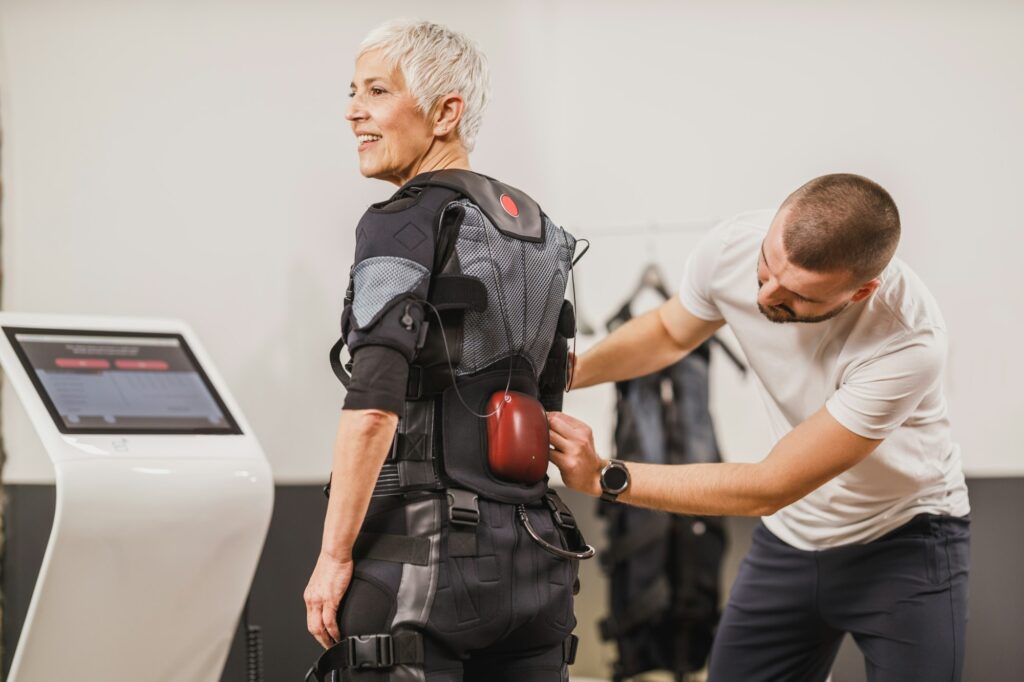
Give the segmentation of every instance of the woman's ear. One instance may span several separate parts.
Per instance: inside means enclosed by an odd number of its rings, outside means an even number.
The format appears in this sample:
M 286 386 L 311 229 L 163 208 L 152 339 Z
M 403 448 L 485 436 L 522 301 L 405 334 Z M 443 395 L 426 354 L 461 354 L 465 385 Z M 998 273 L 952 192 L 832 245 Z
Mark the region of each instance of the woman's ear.
M 442 137 L 455 132 L 463 114 L 465 104 L 463 98 L 458 93 L 452 93 L 441 98 L 435 108 L 433 133 L 437 136 Z

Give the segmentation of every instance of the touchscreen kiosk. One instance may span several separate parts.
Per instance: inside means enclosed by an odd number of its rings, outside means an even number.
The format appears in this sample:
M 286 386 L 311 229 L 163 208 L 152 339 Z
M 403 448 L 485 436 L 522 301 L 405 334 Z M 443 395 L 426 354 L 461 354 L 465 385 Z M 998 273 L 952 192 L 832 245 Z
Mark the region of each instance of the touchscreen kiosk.
M 180 321 L 0 313 L 0 363 L 55 469 L 56 507 L 50 538 L 12 664 L 10 682 L 66 679 L 87 682 L 143 678 L 186 682 L 219 681 L 268 528 L 273 500 L 273 481 L 267 460 L 240 410 L 191 330 Z

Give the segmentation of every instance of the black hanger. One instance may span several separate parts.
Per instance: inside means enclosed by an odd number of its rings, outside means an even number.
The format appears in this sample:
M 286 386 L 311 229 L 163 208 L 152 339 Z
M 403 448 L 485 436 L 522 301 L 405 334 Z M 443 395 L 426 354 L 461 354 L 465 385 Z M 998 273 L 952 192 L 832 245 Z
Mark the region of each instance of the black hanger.
M 665 299 L 669 299 L 671 295 L 668 290 L 663 273 L 659 265 L 655 263 L 650 263 L 645 268 L 636 287 L 628 299 L 628 303 L 632 303 L 640 293 L 647 289 L 652 289 L 659 294 Z
M 645 267 L 635 288 L 615 314 L 606 321 L 606 329 L 610 331 L 632 318 L 631 305 L 644 290 L 651 289 L 667 300 L 671 297 L 662 271 L 659 265 L 655 263 L 650 263 Z

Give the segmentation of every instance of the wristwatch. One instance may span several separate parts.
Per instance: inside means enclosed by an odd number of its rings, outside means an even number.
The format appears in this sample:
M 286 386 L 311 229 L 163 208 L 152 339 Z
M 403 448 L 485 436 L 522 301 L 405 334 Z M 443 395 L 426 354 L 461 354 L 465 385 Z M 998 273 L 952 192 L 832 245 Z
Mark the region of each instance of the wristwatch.
M 618 496 L 627 490 L 630 484 L 631 480 L 630 474 L 624 462 L 612 458 L 605 467 L 600 471 L 600 484 L 602 491 L 601 500 L 612 502 L 617 501 Z

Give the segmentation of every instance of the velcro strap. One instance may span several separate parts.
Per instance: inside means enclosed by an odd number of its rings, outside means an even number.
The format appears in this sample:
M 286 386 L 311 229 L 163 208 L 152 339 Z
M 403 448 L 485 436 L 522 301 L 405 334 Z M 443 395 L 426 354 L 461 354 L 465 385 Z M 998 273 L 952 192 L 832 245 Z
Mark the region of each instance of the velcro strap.
M 425 368 L 417 365 L 410 365 L 409 372 L 409 377 L 406 390 L 406 400 L 417 401 L 422 399 L 429 394 L 438 394 L 453 384 L 451 371 L 448 365 L 437 366 Z
M 574 552 L 580 552 L 589 551 L 590 549 L 570 509 L 554 490 L 549 489 L 544 496 L 544 502 L 552 514 L 556 529 L 563 539 L 568 550 Z
M 421 486 L 428 486 L 438 482 L 434 468 L 433 461 L 398 461 L 398 471 L 400 484 L 403 488 Z
M 340 354 L 346 343 L 346 338 L 343 334 L 335 343 L 330 350 L 330 363 L 332 370 L 344 387 L 348 389 L 351 379 L 351 374 L 346 370 L 341 361 Z
M 545 502 L 549 508 L 557 525 L 562 528 L 569 529 L 575 529 L 577 526 L 574 516 L 569 508 L 553 490 L 549 490 L 544 497 Z
M 448 539 L 448 556 L 455 558 L 477 556 L 478 550 L 476 531 L 476 527 L 464 528 L 466 527 L 449 526 Z
M 428 538 L 363 532 L 359 534 L 353 548 L 353 558 L 358 559 L 369 559 L 424 566 L 429 564 L 430 543 Z
M 396 433 L 396 437 L 392 447 L 392 458 L 400 461 L 429 461 L 431 457 L 431 444 L 430 434 L 424 433 Z
M 435 277 L 429 299 L 437 310 L 456 309 L 469 309 L 479 313 L 486 310 L 488 303 L 486 286 L 477 278 L 465 275 L 451 274 L 442 274 Z
M 618 618 L 607 618 L 600 623 L 600 630 L 603 639 L 607 640 L 617 638 L 627 634 L 638 626 L 653 620 L 660 614 L 666 611 L 671 606 L 671 589 L 667 580 L 662 575 L 652 585 L 638 596 L 632 600 L 625 612 Z

